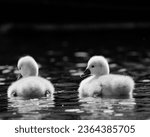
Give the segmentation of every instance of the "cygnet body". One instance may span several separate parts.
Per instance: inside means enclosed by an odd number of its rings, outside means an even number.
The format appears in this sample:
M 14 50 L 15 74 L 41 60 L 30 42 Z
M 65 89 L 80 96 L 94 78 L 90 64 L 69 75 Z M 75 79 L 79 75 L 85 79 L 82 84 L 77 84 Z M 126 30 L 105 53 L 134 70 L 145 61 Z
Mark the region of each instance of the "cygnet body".
M 10 97 L 15 97 L 32 98 L 38 98 L 42 97 L 49 96 L 53 99 L 54 88 L 51 82 L 46 79 L 39 76 L 38 75 L 39 70 L 38 65 L 34 59 L 30 56 L 27 56 L 20 58 L 17 65 L 21 75 L 22 75 L 22 78 L 15 82 L 9 87 L 7 93 L 9 98 Z
M 134 88 L 134 83 L 133 79 L 129 76 L 120 75 L 116 74 L 109 74 L 109 66 L 107 60 L 102 56 L 92 56 L 88 62 L 87 67 L 83 75 L 81 76 L 89 75 L 91 75 L 90 76 L 82 81 L 81 82 L 78 90 L 79 92 L 79 97 L 92 96 L 96 96 L 98 95 L 108 97 L 132 97 L 132 93 Z

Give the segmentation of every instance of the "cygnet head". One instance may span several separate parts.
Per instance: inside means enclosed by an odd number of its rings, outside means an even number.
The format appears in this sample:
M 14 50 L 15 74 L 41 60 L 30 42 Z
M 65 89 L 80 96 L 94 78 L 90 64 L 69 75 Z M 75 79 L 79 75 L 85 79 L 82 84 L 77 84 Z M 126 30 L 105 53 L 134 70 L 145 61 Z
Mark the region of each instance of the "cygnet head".
M 93 56 L 93 58 L 92 56 L 88 62 L 87 67 L 83 75 L 81 76 L 92 75 L 99 76 L 109 74 L 109 66 L 107 61 L 106 58 L 105 58 L 102 56 Z
M 18 65 L 17 66 L 19 70 L 21 75 L 22 75 L 22 77 L 34 76 L 38 76 L 38 68 L 39 70 L 38 65 L 34 59 L 30 56 L 26 56 L 21 58 L 20 58 L 18 62 Z

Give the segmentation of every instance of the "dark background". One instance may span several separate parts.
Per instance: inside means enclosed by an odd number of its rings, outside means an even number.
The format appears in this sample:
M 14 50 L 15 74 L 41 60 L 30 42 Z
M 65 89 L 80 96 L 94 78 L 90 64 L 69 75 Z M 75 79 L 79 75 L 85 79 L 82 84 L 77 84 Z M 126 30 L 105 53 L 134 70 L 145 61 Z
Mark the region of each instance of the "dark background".
M 94 0 L 87 0 L 85 1 L 77 0 L 22 0 L 0 0 L 0 54 L 6 57 L 9 51 L 9 55 L 20 52 L 20 55 L 27 53 L 27 54 L 41 52 L 42 50 L 53 49 L 59 49 L 67 47 L 65 50 L 69 50 L 73 48 L 78 49 L 84 50 L 87 48 L 95 48 L 99 46 L 109 46 L 114 47 L 118 45 L 131 47 L 136 48 L 148 48 L 150 36 L 149 37 L 150 23 L 150 4 L 144 1 L 128 0 L 124 1 Z
M 88 23 L 121 22 L 132 22 L 132 21 L 136 23 L 139 22 L 146 22 L 150 20 L 149 16 L 150 6 L 149 2 L 132 0 L 120 1 L 112 0 L 114 1 L 106 0 L 62 0 L 20 0 L 12 0 L 14 1 L 8 0 L 1 0 L 0 3 L 0 8 L 2 12 L 1 13 L 1 18 L 2 22 L 1 23 L 13 22 L 18 23 L 51 23 L 57 24 L 70 23 Z

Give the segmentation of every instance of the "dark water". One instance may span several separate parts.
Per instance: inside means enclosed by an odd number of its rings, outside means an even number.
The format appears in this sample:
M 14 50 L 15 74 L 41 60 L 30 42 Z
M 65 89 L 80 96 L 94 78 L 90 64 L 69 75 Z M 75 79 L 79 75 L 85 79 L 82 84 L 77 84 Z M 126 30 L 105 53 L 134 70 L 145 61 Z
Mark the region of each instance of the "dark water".
M 1 38 L 0 73 L 0 119 L 30 119 L 34 120 L 39 119 L 47 119 L 60 120 L 69 119 L 73 120 L 96 119 L 103 119 L 107 120 L 114 119 L 124 119 L 122 120 L 131 119 L 150 119 L 150 51 L 148 47 L 149 43 L 149 37 L 147 32 L 140 30 L 141 31 L 121 32 L 79 32 L 51 33 L 44 32 L 34 33 L 11 32 L 9 35 L 1 34 L 0 40 Z M 107 98 L 96 97 L 96 98 L 91 97 L 79 99 L 77 90 L 80 82 L 81 82 L 80 74 L 84 71 L 87 61 L 93 55 L 104 55 L 109 61 L 111 73 L 118 74 L 128 75 L 132 76 L 136 83 L 136 87 L 134 91 L 133 99 Z M 7 98 L 7 89 L 9 85 L 17 79 L 17 71 L 16 67 L 17 61 L 20 57 L 27 54 L 33 56 L 40 65 L 40 75 L 52 81 L 56 89 L 55 98 L 53 101 L 48 98 L 26 100 L 15 98 L 17 99 L 11 99 Z

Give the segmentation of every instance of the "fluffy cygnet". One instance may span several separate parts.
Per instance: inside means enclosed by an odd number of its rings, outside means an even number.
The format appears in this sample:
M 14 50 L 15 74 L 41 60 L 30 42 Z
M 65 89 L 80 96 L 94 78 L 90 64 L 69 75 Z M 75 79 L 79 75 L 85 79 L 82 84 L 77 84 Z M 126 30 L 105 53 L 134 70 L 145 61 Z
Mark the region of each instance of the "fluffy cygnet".
M 34 59 L 30 56 L 26 56 L 19 59 L 18 64 L 17 66 L 19 70 L 22 77 L 22 78 L 15 82 L 9 87 L 7 93 L 9 98 L 10 97 L 17 97 L 15 96 L 26 98 L 37 98 L 49 96 L 53 99 L 54 88 L 51 82 L 37 75 L 39 70 L 38 65 Z
M 89 75 L 91 75 L 90 76 L 82 81 L 81 82 L 78 90 L 79 92 L 79 97 L 92 96 L 98 96 L 96 95 L 111 97 L 132 97 L 132 93 L 134 88 L 134 83 L 133 79 L 129 76 L 120 75 L 114 74 L 109 74 L 109 66 L 107 60 L 102 56 L 92 56 L 88 62 L 87 67 L 83 75 L 81 76 Z

